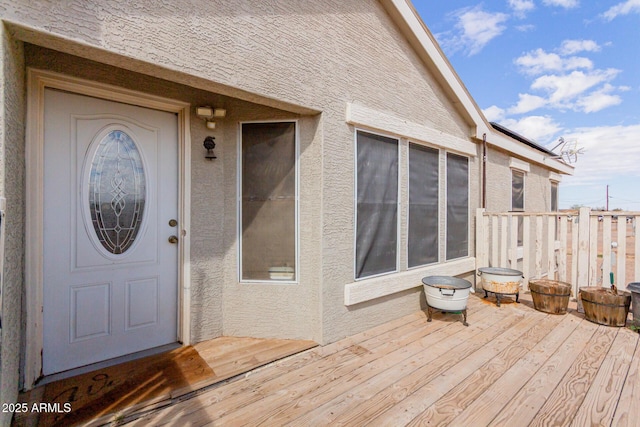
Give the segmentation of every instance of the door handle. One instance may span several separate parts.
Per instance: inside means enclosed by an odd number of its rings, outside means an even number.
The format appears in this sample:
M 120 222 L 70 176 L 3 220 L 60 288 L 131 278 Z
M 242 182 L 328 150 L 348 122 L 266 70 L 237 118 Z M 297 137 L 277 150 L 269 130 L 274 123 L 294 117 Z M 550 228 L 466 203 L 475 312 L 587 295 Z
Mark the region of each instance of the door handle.
M 178 238 L 177 236 L 173 235 L 168 238 L 168 242 L 172 244 L 177 244 L 179 239 Z

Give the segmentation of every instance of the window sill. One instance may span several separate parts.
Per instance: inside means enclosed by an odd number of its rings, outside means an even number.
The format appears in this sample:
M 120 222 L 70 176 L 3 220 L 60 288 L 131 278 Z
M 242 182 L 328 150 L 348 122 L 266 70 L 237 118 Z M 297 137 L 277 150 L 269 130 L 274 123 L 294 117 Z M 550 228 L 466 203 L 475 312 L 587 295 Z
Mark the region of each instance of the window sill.
M 393 274 L 389 274 L 382 277 L 361 280 L 351 283 L 345 285 L 344 294 L 344 305 L 349 306 L 368 301 L 414 288 L 422 285 L 421 278 L 432 275 L 442 275 L 453 276 L 470 272 L 475 270 L 476 266 L 474 257 L 468 257 L 447 262 Z

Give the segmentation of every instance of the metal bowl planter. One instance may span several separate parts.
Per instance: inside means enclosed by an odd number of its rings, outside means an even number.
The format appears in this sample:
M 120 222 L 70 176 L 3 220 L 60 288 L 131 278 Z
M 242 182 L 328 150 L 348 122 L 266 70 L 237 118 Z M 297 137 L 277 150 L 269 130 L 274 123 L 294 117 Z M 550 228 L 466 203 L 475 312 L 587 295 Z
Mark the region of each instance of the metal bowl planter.
M 463 316 L 463 324 L 468 327 L 467 318 L 467 304 L 469 293 L 474 292 L 470 281 L 449 276 L 429 276 L 422 279 L 424 289 L 426 298 L 428 313 L 428 322 L 432 321 L 433 310 L 436 309 L 445 312 L 460 312 Z
M 499 308 L 501 299 L 505 295 L 515 295 L 517 304 L 519 301 L 519 292 L 520 286 L 524 277 L 522 272 L 514 269 L 493 267 L 486 267 L 478 269 L 478 275 L 481 276 L 482 287 L 485 292 L 485 298 L 488 298 L 488 292 L 494 293 L 496 295 L 497 305 Z

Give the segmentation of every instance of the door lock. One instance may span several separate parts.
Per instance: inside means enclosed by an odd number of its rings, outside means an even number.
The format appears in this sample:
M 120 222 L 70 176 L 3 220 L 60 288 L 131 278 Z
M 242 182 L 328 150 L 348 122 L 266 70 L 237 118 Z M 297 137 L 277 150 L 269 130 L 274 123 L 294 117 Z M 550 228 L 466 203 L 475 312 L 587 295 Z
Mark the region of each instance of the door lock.
M 169 220 L 169 223 L 168 223 L 170 227 L 176 227 L 178 224 L 177 220 L 173 219 Z
M 178 237 L 174 235 L 173 235 L 169 237 L 168 240 L 169 243 L 174 244 L 178 243 Z

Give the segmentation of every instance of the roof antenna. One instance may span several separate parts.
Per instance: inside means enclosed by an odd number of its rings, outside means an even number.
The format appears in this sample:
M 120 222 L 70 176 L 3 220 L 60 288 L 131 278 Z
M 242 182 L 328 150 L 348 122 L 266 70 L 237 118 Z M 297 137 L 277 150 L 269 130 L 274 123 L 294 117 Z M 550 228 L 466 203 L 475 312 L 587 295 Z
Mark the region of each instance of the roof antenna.
M 578 148 L 577 143 L 578 143 L 577 139 L 566 140 L 562 137 L 560 137 L 557 144 L 551 151 L 553 152 L 560 147 L 560 154 L 554 158 L 561 160 L 565 163 L 570 164 L 576 163 L 579 155 L 584 154 L 584 148 L 582 147 Z

